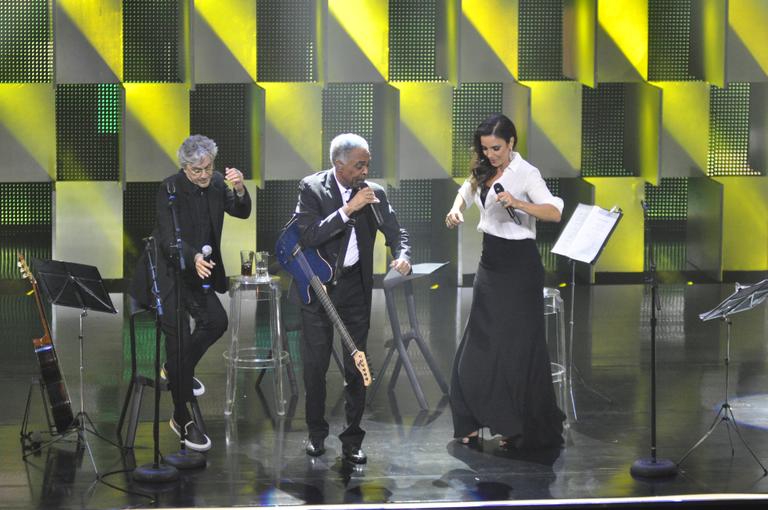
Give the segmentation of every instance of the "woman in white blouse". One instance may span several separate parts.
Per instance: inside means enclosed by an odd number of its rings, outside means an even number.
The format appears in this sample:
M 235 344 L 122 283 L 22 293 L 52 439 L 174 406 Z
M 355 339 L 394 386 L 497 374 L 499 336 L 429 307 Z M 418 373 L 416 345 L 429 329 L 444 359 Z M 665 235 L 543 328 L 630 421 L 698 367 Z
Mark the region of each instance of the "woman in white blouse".
M 492 435 L 502 435 L 498 445 L 503 448 L 537 448 L 561 445 L 564 415 L 557 406 L 552 382 L 544 328 L 543 301 L 544 269 L 535 242 L 537 220 L 559 222 L 564 202 L 550 193 L 539 171 L 514 151 L 517 140 L 515 125 L 506 116 L 496 113 L 479 125 L 474 136 L 474 160 L 471 175 L 461 186 L 445 221 L 449 229 L 463 223 L 463 211 L 474 203 L 480 208 L 479 231 L 483 232 L 483 248 L 474 283 L 470 314 L 462 340 L 455 357 L 450 392 L 455 436 L 461 445 L 478 445 L 480 429 L 488 427 Z

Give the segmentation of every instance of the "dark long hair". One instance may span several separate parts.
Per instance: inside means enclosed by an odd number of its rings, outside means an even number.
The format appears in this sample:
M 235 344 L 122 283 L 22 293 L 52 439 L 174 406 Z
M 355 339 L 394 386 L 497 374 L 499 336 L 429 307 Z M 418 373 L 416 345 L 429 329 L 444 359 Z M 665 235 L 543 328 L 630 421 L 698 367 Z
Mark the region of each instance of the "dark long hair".
M 490 163 L 483 153 L 481 142 L 481 137 L 490 135 L 501 139 L 508 143 L 514 139 L 513 149 L 516 145 L 518 139 L 515 124 L 509 118 L 502 114 L 497 113 L 490 116 L 483 121 L 476 129 L 474 134 L 473 143 L 474 156 L 472 162 L 470 182 L 471 182 L 473 192 L 491 178 L 495 175 L 496 170 Z

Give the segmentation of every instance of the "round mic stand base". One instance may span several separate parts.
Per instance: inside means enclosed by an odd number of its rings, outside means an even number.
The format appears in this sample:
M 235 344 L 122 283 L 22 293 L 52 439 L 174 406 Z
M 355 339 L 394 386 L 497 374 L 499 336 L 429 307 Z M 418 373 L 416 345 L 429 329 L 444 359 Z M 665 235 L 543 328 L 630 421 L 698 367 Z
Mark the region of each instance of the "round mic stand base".
M 138 482 L 161 483 L 172 482 L 178 480 L 179 474 L 178 470 L 172 465 L 149 463 L 138 467 L 133 472 L 133 479 Z
M 669 459 L 642 458 L 635 461 L 630 468 L 631 475 L 636 478 L 670 478 L 676 476 L 678 471 L 677 465 Z
M 178 452 L 164 456 L 163 459 L 165 463 L 179 470 L 185 470 L 201 468 L 205 467 L 207 462 L 206 458 L 203 454 L 185 449 L 178 450 Z

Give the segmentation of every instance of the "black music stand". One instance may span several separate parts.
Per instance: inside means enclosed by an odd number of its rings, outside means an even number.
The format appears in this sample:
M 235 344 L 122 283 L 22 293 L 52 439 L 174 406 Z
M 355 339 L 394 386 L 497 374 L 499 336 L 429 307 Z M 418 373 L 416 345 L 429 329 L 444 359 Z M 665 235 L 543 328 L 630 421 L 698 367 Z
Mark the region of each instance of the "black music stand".
M 84 347 L 83 320 L 87 315 L 87 310 L 92 310 L 116 314 L 117 312 L 104 286 L 100 273 L 96 267 L 82 264 L 52 260 L 35 260 L 39 283 L 44 295 L 51 304 L 81 309 L 79 320 L 79 368 L 80 410 L 75 416 L 73 429 L 56 440 L 61 439 L 74 432 L 78 433 L 78 448 L 81 440 L 85 445 L 97 477 L 100 477 L 86 433 L 87 432 L 116 447 L 121 447 L 99 433 L 90 417 L 85 411 L 84 400 Z
M 726 339 L 726 355 L 724 359 L 725 369 L 725 379 L 724 383 L 725 399 L 709 428 L 701 438 L 692 446 L 688 450 L 678 462 L 678 466 L 699 446 L 711 435 L 720 423 L 725 423 L 731 449 L 732 457 L 734 453 L 733 443 L 730 432 L 730 425 L 732 425 L 739 439 L 763 470 L 764 475 L 768 475 L 768 471 L 742 436 L 731 407 L 728 401 L 729 383 L 729 371 L 731 332 L 731 315 L 754 308 L 765 300 L 768 295 L 768 278 L 750 286 L 737 284 L 735 292 L 729 296 L 714 308 L 699 315 L 700 320 L 705 321 L 716 319 L 720 319 L 725 322 L 727 334 Z
M 402 366 L 406 372 L 422 411 L 429 408 L 414 368 L 407 352 L 408 346 L 411 340 L 415 341 L 434 377 L 444 395 L 448 393 L 448 388 L 430 351 L 420 332 L 416 311 L 412 280 L 431 274 L 448 263 L 443 263 L 425 263 L 413 265 L 411 273 L 404 276 L 394 269 L 390 270 L 383 280 L 383 284 L 387 310 L 393 333 L 389 348 L 380 372 L 381 376 L 385 373 L 396 350 L 399 355 L 392 372 L 389 388 L 393 389 L 399 375 Z M 410 330 L 403 332 L 401 328 L 394 294 L 395 290 L 402 285 L 405 294 L 406 306 L 409 319 Z M 369 406 L 373 399 L 383 377 L 377 377 L 371 389 L 368 400 Z

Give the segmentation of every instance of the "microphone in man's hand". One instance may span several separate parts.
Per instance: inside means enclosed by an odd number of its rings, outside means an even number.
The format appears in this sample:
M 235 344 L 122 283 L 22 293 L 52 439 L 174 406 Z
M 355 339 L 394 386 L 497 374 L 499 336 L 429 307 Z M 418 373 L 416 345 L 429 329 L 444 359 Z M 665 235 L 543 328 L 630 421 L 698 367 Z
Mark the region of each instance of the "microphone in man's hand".
M 370 203 L 371 210 L 372 210 L 378 227 L 383 224 L 383 219 L 377 203 Z M 362 189 L 370 186 L 365 182 L 363 181 L 358 184 L 358 188 Z
M 212 249 L 210 245 L 204 245 L 201 251 L 203 258 L 206 262 L 210 262 L 211 260 Z M 211 284 L 211 277 L 209 276 L 202 279 L 202 288 L 204 293 L 210 292 Z
M 520 225 L 521 221 L 517 215 L 513 206 L 505 209 L 516 224 Z M 493 185 L 495 191 L 497 195 L 504 191 L 502 184 L 498 182 Z

